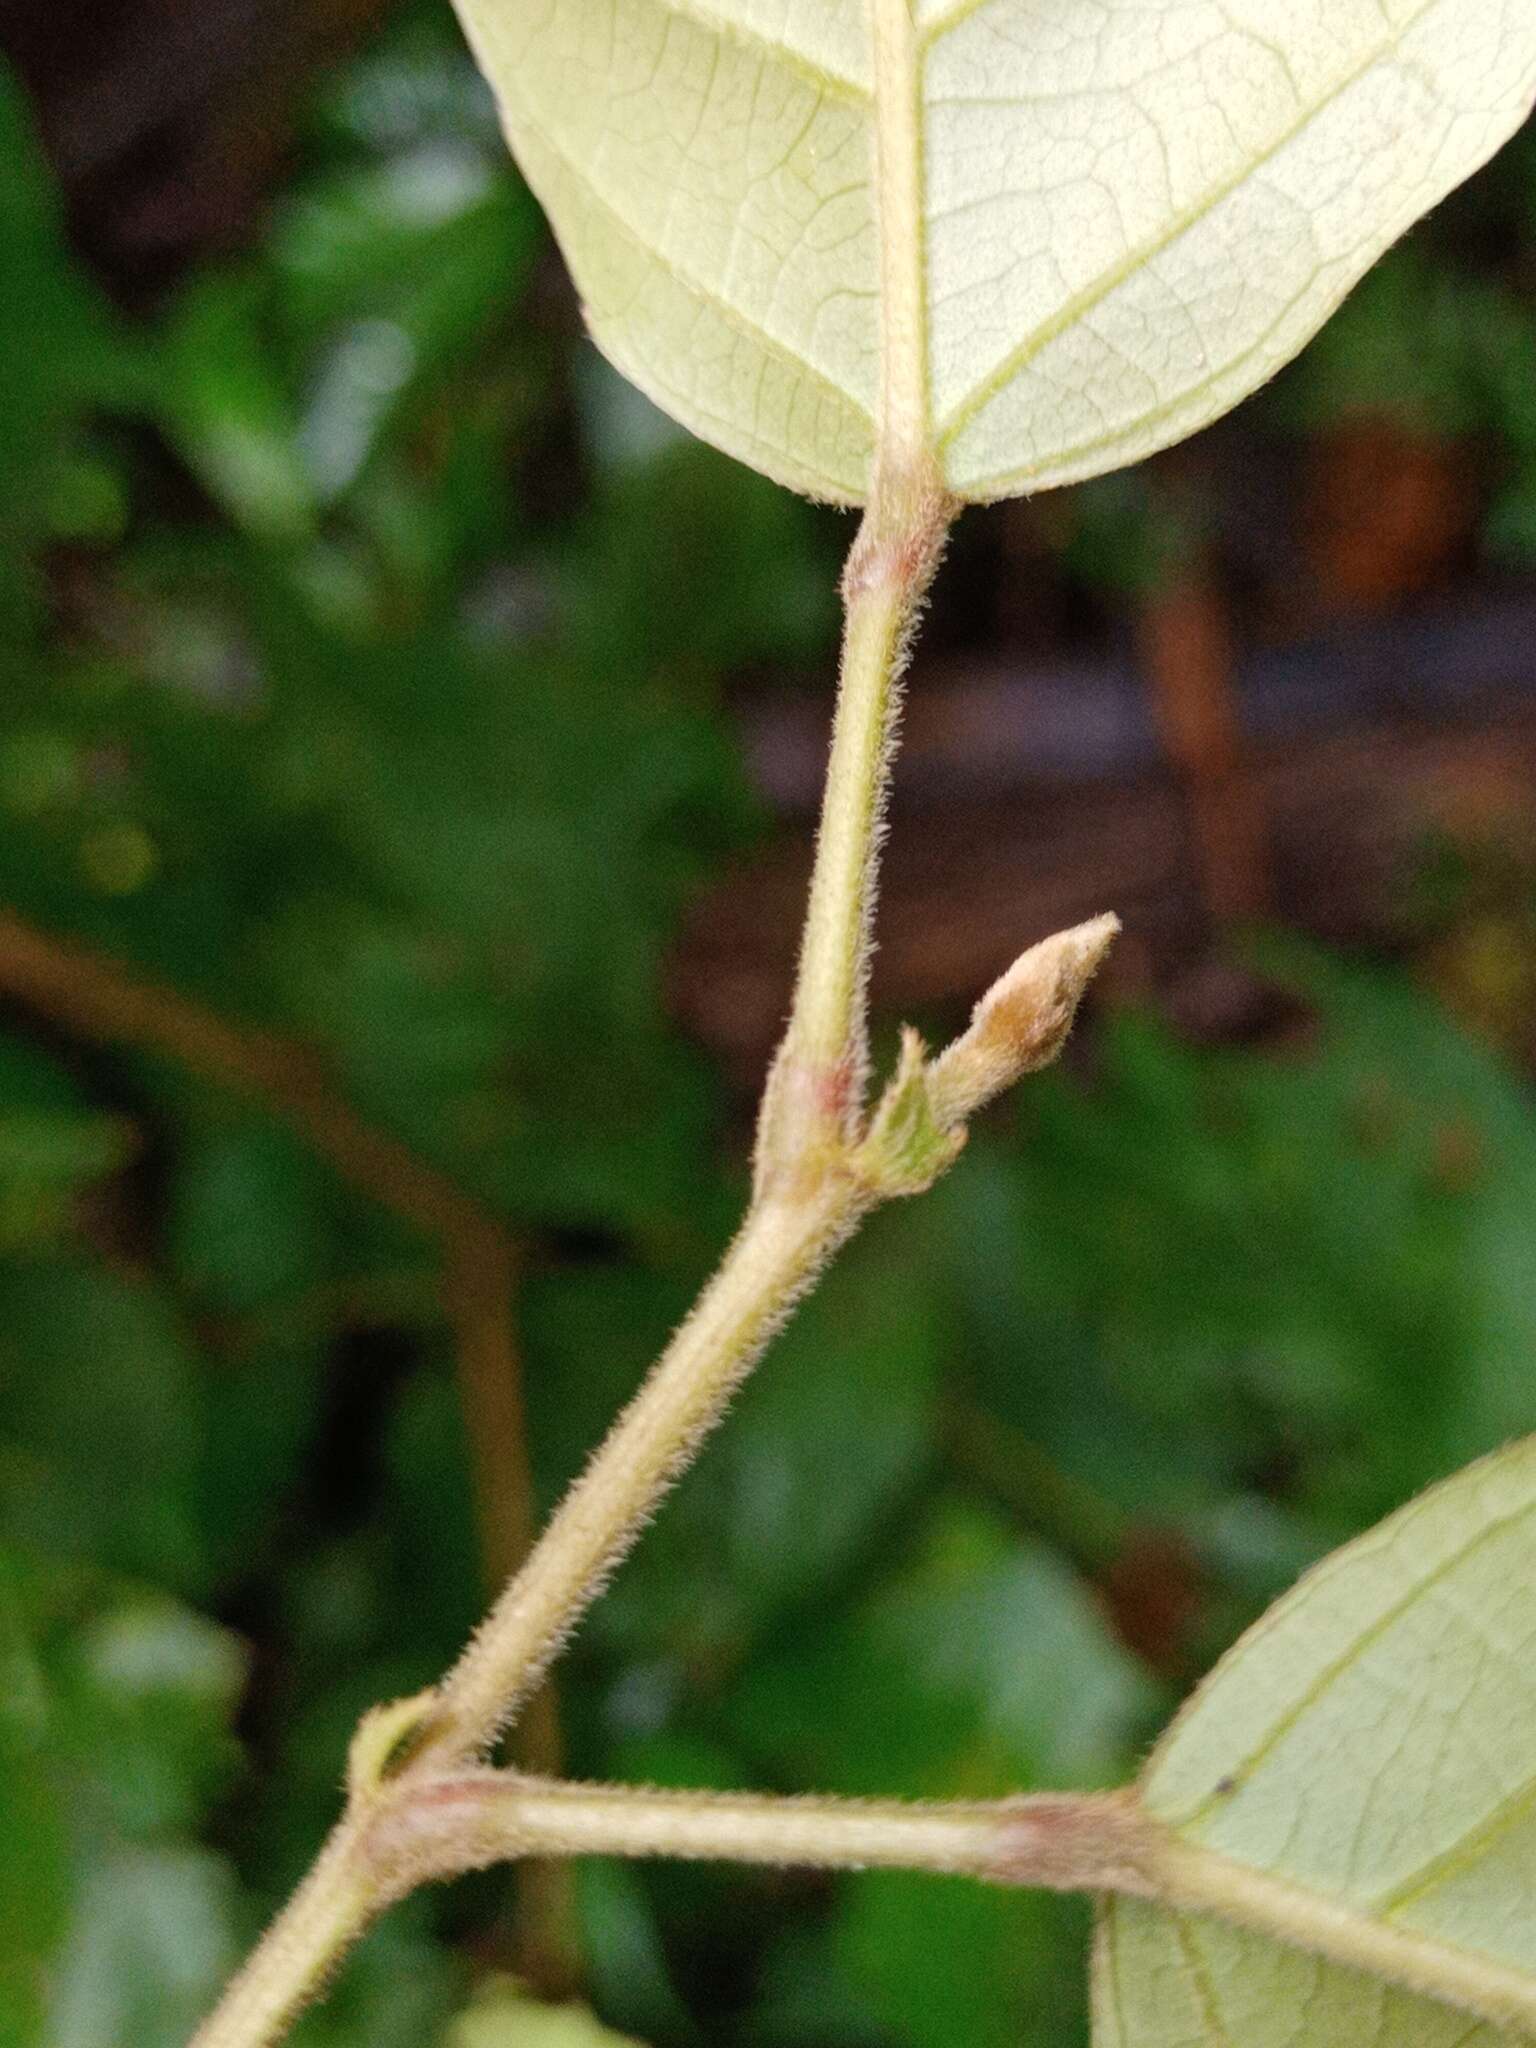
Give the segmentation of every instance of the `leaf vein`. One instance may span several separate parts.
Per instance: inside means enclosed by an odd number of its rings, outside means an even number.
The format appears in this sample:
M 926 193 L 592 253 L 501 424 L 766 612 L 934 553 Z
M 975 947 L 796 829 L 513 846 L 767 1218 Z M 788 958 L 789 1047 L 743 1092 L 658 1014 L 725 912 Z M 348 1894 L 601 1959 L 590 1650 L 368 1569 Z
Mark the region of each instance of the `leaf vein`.
M 873 426 L 870 409 L 790 345 L 752 319 L 750 315 L 652 243 L 598 185 L 588 169 L 523 106 L 519 117 L 526 129 L 586 191 L 592 203 L 606 215 L 614 230 L 676 283 L 715 310 L 725 321 L 754 343 L 811 380 L 825 392 Z
M 1240 168 L 1170 220 L 1160 232 L 1134 248 L 1070 298 L 1047 320 L 1042 322 L 953 408 L 939 428 L 938 446 L 946 449 L 967 425 L 1052 343 L 1214 212 L 1266 165 L 1276 159 L 1395 49 L 1439 4 L 1439 0 L 1425 0 L 1425 4 L 1399 24 L 1333 87 L 1310 104 L 1263 152 L 1245 159 Z
M 705 0 L 661 0 L 667 10 L 722 40 L 769 58 L 806 81 L 861 106 L 870 102 L 870 91 L 862 82 L 840 71 L 833 70 L 796 47 L 752 27 L 748 22 L 717 10 Z
M 1210 1975 L 1207 1960 L 1199 1947 L 1194 1926 L 1187 1918 L 1178 1914 L 1171 1916 L 1171 1925 L 1210 2048 L 1236 2048 L 1221 2018 L 1220 2007 Z
M 1474 1868 L 1500 1838 L 1536 1810 L 1536 1770 L 1525 1780 L 1500 1799 L 1494 1807 L 1459 1838 L 1400 1881 L 1377 1901 L 1374 1909 L 1387 1917 L 1400 1912 L 1449 1880 Z
M 1356 1664 L 1361 1656 L 1427 1595 L 1497 1537 L 1536 1516 L 1536 1500 L 1532 1500 L 1482 1526 L 1426 1576 L 1417 1580 L 1350 1641 L 1348 1648 L 1329 1663 L 1241 1761 L 1228 1767 L 1223 1776 L 1223 1790 L 1214 1789 L 1175 1825 L 1181 1828 L 1193 1827 L 1230 1798 L 1233 1789 L 1249 1781 L 1278 1746 L 1321 1701 L 1332 1686 Z

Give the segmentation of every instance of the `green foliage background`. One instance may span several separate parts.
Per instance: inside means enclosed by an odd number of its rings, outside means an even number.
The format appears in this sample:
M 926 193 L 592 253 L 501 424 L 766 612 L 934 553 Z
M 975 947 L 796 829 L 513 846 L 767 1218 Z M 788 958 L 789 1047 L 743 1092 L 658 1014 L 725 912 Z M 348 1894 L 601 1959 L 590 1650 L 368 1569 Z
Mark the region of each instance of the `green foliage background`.
M 8 327 L 0 438 L 0 895 L 33 921 L 323 1054 L 349 1100 L 505 1218 L 529 1246 L 519 1306 L 539 1499 L 554 1500 L 685 1306 L 738 1212 L 745 1162 L 722 1082 L 667 1020 L 663 955 L 698 887 L 761 828 L 720 711 L 723 680 L 756 664 L 830 668 L 838 525 L 670 434 L 541 319 L 534 282 L 544 234 L 447 20 L 412 10 L 317 97 L 296 176 L 249 254 L 199 271 L 147 320 L 128 323 L 73 259 L 19 90 L 0 92 L 0 258 Z M 1435 1476 L 1536 1420 L 1530 1220 L 1536 1209 L 1536 1121 L 1525 1085 L 1404 979 L 1276 944 L 1264 966 L 1307 1004 L 1314 1026 L 1282 1052 L 1195 1052 L 1146 1017 L 1111 1022 L 1086 1069 L 1036 1084 L 933 1197 L 880 1219 L 804 1314 L 576 1643 L 561 1680 L 572 1770 L 669 1783 L 942 1795 L 1115 1782 L 1208 1659 L 1310 1560 Z M 173 2048 L 324 1831 L 357 1713 L 436 1676 L 482 1600 L 468 1468 L 433 1248 L 346 1188 L 284 1124 L 160 1061 L 77 1039 L 14 1007 L 0 1019 L 0 2032 L 3 2048 Z M 675 2048 L 1057 2048 L 1082 2038 L 1078 1910 L 956 1883 L 587 1866 L 576 1887 L 586 1993 L 610 2024 Z M 1501 437 L 1507 458 L 1487 540 L 1508 558 L 1536 554 L 1536 381 L 1510 375 L 1529 316 L 1495 284 L 1469 307 L 1417 245 L 1377 279 L 1275 402 L 1320 418 L 1362 375 L 1435 424 Z M 436 2043 L 501 1936 L 505 1888 L 486 1882 L 397 1911 L 301 2035 L 310 2048 Z M 1110 486 L 1081 521 L 1117 581 L 1146 538 Z M 1536 221 L 1528 148 L 1489 204 Z

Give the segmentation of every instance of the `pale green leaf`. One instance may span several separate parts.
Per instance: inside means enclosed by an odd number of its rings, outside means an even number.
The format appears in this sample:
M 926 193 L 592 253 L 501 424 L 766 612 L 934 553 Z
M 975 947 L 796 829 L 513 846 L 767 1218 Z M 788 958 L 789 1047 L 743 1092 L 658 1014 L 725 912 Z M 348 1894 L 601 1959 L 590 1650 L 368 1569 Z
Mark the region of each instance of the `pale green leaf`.
M 1145 1807 L 1189 1849 L 1225 1859 L 1227 1895 L 1240 1907 L 1245 1871 L 1294 1887 L 1301 1909 L 1289 1941 L 1154 1906 L 1120 1901 L 1103 1911 L 1095 1970 L 1097 2048 L 1465 2048 L 1534 2037 L 1483 2025 L 1473 2016 L 1300 1951 L 1315 1904 L 1336 1916 L 1344 1951 L 1367 1959 L 1383 1930 L 1414 1958 L 1419 1988 L 1457 1978 L 1486 2012 L 1510 2012 L 1509 1986 L 1536 2010 L 1536 1445 L 1533 1438 L 1461 1472 L 1325 1562 L 1276 1605 L 1215 1670 L 1153 1754 L 1141 1783 Z
M 603 2026 L 586 2006 L 575 2002 L 556 2005 L 538 2001 L 511 1979 L 501 1979 L 484 1987 L 469 2009 L 455 2021 L 449 2032 L 446 2048 L 642 2048 L 640 2044 Z
M 1094 1956 L 1093 2048 L 1511 2048 L 1523 2038 L 1470 2018 L 1467 2014 L 1210 1919 L 1172 1915 L 1138 1901 L 1121 1900 L 1102 1908 Z
M 934 451 L 950 488 L 971 500 L 1013 495 L 1119 467 L 1206 425 L 1294 356 L 1381 251 L 1513 133 L 1536 94 L 1536 13 L 1527 0 L 457 0 L 472 42 L 498 93 L 512 146 L 557 229 L 600 347 L 655 400 L 703 437 L 787 483 L 839 501 L 865 496 L 878 437 Z

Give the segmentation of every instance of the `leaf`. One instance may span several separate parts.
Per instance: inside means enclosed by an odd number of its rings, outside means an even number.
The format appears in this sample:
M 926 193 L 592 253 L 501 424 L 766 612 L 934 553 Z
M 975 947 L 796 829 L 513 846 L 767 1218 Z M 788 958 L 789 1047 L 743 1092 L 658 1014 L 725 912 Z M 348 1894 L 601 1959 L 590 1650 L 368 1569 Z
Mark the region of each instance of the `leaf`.
M 66 1815 L 56 1786 L 38 1764 L 48 1739 L 47 1690 L 30 1635 L 24 1598 L 10 1557 L 0 1549 L 0 1814 L 4 1814 L 6 1850 L 0 1861 L 0 2048 L 30 2048 L 43 2040 L 48 1967 L 64 1931 L 68 1909 L 68 1836 Z
M 1137 1902 L 1119 1901 L 1102 1911 L 1094 1964 L 1094 2048 L 1336 2048 L 1509 2048 L 1521 2038 L 1469 2020 L 1467 2015 L 1212 1921 L 1169 1916 Z
M 900 1872 L 866 1872 L 845 1881 L 833 1937 L 833 1957 L 865 1993 L 892 2040 L 916 2048 L 1019 2048 L 1022 2042 L 1064 2048 L 1082 2038 L 1082 1969 L 1069 1960 L 1081 1951 L 1080 1904 L 1036 1892 L 967 1884 Z M 788 2038 L 808 2038 L 807 2029 Z
M 1528 1439 L 1442 1484 L 1313 1571 L 1238 1644 L 1189 1704 L 1152 1756 L 1141 1783 L 1145 1807 L 1187 1847 L 1229 1859 L 1231 1900 L 1253 1872 L 1296 1888 L 1302 1911 L 1332 1913 L 1351 1944 L 1386 1930 L 1417 1939 L 1472 1971 L 1529 1981 L 1526 2013 L 1536 2011 L 1536 1927 L 1530 1908 L 1536 1861 L 1536 1439 Z M 1464 2048 L 1533 2036 L 1506 2032 L 1273 1939 L 1139 1902 L 1104 1909 L 1094 1965 L 1098 2048 L 1295 2048 L 1361 2042 L 1373 2048 Z
M 684 2048 L 695 2048 L 698 2037 L 673 1982 L 656 1916 L 638 1866 L 614 1859 L 582 1858 L 574 1864 L 574 1885 L 587 1983 L 602 2005 L 625 2024 L 642 2028 Z
M 224 1863 L 206 1852 L 191 1847 L 126 1852 L 97 1862 L 84 1883 L 73 1930 L 60 1964 L 50 2041 L 54 2048 L 178 2048 L 212 2000 L 237 1957 L 232 1880 Z
M 449 2031 L 447 2048 L 640 2048 L 631 2037 L 622 2036 L 601 2025 L 588 2008 L 575 2002 L 553 2006 L 531 1997 L 514 1980 L 501 1979 L 483 1991 Z
M 178 2043 L 234 1955 L 234 1880 L 223 1860 L 192 1846 L 185 1836 L 226 1782 L 236 1754 L 228 1725 L 243 1678 L 244 1659 L 233 1638 L 206 1619 L 160 1594 L 85 1568 L 0 1549 L 0 1815 L 4 1816 L 5 1855 L 0 1860 L 0 2048 L 111 2048 Z
M 1034 1785 L 1113 1781 L 1124 1765 L 1136 1725 L 1152 1703 L 1146 1679 L 1112 1637 L 1082 1586 L 1043 1547 L 1016 1539 L 992 1515 L 968 1505 L 940 1500 L 920 1527 L 913 1553 L 869 1597 L 818 1629 L 800 1628 L 777 1659 L 761 1658 L 744 1674 L 729 1708 L 731 1733 L 781 1781 L 809 1783 L 851 1795 L 987 1796 Z
M 338 1205 L 331 1176 L 294 1133 L 254 1115 L 236 1118 L 225 1114 L 189 1132 L 177 1158 L 169 1202 L 169 1250 L 179 1280 L 202 1305 L 226 1313 L 247 1314 L 299 1298 L 335 1279 Z
M 0 1532 L 45 1554 L 90 1561 L 186 1590 L 200 1583 L 206 1572 L 196 1484 L 203 1401 L 195 1357 L 167 1301 L 150 1287 L 119 1278 L 103 1268 L 61 1258 L 0 1265 Z
M 950 488 L 963 499 L 995 499 L 1112 470 L 1199 429 L 1257 387 L 1301 348 L 1380 253 L 1515 131 L 1536 92 L 1536 14 L 1515 0 L 945 0 L 457 0 L 524 171 L 555 224 L 599 346 L 647 393 L 703 437 L 793 486 L 843 502 L 865 497 L 881 432 L 913 453 L 931 449 Z
M 253 278 L 222 276 L 201 281 L 184 294 L 165 333 L 163 347 L 165 429 L 203 484 L 236 524 L 271 542 L 300 541 L 312 532 L 315 515 L 314 491 L 297 446 L 294 412 L 262 340 L 258 286 Z

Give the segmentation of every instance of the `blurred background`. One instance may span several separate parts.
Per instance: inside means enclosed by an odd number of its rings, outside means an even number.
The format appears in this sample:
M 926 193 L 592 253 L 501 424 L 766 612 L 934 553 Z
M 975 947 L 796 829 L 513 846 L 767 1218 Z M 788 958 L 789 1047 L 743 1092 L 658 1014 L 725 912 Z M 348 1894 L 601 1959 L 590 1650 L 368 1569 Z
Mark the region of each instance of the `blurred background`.
M 741 1207 L 753 1097 L 785 1008 L 828 714 L 845 518 L 806 506 L 678 435 L 599 363 L 442 0 L 6 0 L 0 108 L 0 1472 L 0 2040 L 9 2048 L 174 2048 L 334 1816 L 347 1735 L 362 1708 L 433 1679 L 701 1282 Z M 1307 1564 L 1431 1479 L 1536 1422 L 1536 835 L 1536 139 L 1528 135 L 1391 257 L 1301 363 L 1232 421 L 1137 474 L 963 521 L 915 673 L 875 991 L 884 1043 L 904 1016 L 937 1035 L 1037 936 L 1110 906 L 1129 928 L 1068 1062 L 996 1115 L 937 1193 L 878 1218 L 802 1316 L 575 1643 L 522 1751 L 543 1767 L 676 1784 L 968 1796 L 1120 1779 L 1212 1657 Z M 300 2034 L 307 2048 L 508 2048 L 547 2040 L 514 2002 L 467 2004 L 496 1971 L 660 2048 L 1069 2048 L 1084 2038 L 1081 1911 L 959 1882 L 591 1865 L 463 1886 L 397 1909 Z

